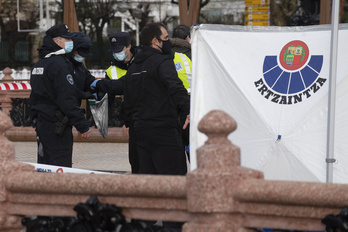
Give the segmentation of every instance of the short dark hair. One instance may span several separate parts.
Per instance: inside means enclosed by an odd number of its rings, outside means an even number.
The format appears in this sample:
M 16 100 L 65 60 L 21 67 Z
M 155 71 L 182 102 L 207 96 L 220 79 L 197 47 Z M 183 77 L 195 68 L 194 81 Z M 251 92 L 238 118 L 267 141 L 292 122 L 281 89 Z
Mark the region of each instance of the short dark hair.
M 180 25 L 175 28 L 174 28 L 172 36 L 172 38 L 175 38 L 186 39 L 188 35 L 190 38 L 190 27 L 189 27 L 186 25 Z
M 166 26 L 162 23 L 148 23 L 142 30 L 140 34 L 140 42 L 142 45 L 146 45 L 151 46 L 152 42 L 152 39 L 155 38 L 160 39 L 160 38 L 162 34 L 161 27 L 165 28 L 166 30 Z

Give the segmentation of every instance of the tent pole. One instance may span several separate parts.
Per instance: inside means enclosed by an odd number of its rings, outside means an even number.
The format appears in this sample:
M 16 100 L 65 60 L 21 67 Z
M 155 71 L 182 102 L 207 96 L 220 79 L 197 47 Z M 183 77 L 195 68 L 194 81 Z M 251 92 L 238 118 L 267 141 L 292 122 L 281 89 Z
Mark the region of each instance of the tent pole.
M 331 184 L 333 181 L 333 163 L 336 161 L 334 157 L 334 143 L 335 121 L 335 109 L 336 87 L 336 82 L 337 60 L 338 40 L 339 8 L 340 0 L 332 0 L 332 10 L 331 33 L 331 38 L 330 61 L 330 75 L 329 82 L 328 105 L 328 115 L 327 138 L 327 156 L 326 161 L 327 165 L 326 182 Z

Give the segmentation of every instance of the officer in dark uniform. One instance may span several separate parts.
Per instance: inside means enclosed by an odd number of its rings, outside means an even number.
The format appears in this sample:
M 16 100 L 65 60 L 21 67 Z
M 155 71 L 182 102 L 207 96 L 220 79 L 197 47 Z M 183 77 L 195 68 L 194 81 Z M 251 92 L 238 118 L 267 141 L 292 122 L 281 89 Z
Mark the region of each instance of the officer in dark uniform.
M 96 86 L 96 90 L 108 93 L 109 99 L 109 121 L 110 117 L 116 110 L 114 106 L 114 95 L 123 95 L 123 86 L 124 76 L 129 68 L 132 64 L 137 53 L 137 48 L 132 46 L 130 36 L 128 32 L 118 32 L 109 36 L 110 43 L 110 47 L 109 51 L 113 53 L 113 59 L 110 67 L 106 70 L 105 75 L 105 79 L 99 80 Z M 131 165 L 131 170 L 133 174 L 139 173 L 139 165 L 137 149 L 137 145 L 133 121 L 132 122 L 131 117 L 127 117 L 124 112 L 124 106 L 122 101 L 120 108 L 119 118 L 125 122 L 125 126 L 129 128 L 129 162 Z
M 95 98 L 92 93 L 96 91 L 90 87 L 96 79 L 85 66 L 83 62 L 87 56 L 88 57 L 92 55 L 91 51 L 93 46 L 90 38 L 85 34 L 81 32 L 74 32 L 72 39 L 74 44 L 74 48 L 72 52 L 72 56 L 70 58 L 71 63 L 72 63 L 74 68 L 75 84 L 79 91 L 81 95 L 80 95 L 79 99 L 91 99 Z M 81 101 L 78 103 L 81 104 Z
M 31 71 L 30 81 L 32 89 L 29 101 L 32 110 L 36 119 L 36 128 L 38 147 L 38 163 L 55 165 L 68 167 L 72 167 L 72 156 L 73 142 L 72 125 L 81 133 L 81 138 L 88 138 L 91 133 L 88 122 L 85 118 L 79 104 L 79 97 L 76 84 L 75 85 L 74 69 L 72 64 L 69 60 L 68 54 L 72 51 L 73 47 L 72 34 L 66 25 L 61 24 L 54 26 L 47 30 L 43 41 L 43 45 L 38 49 L 40 59 L 34 66 Z
M 105 79 L 116 80 L 122 78 L 126 73 L 131 64 L 133 63 L 135 55 L 137 54 L 137 47 L 132 46 L 130 36 L 128 32 L 118 32 L 113 34 L 109 37 L 110 43 L 110 47 L 109 51 L 113 53 L 113 59 L 110 67 L 106 71 Z M 133 174 L 138 173 L 139 171 L 139 165 L 135 133 L 134 126 L 133 122 L 130 117 L 127 117 L 124 112 L 124 106 L 122 101 L 120 108 L 120 119 L 125 121 L 125 126 L 130 129 L 128 130 L 129 138 L 128 146 L 129 150 L 129 162 L 131 166 L 131 170 Z

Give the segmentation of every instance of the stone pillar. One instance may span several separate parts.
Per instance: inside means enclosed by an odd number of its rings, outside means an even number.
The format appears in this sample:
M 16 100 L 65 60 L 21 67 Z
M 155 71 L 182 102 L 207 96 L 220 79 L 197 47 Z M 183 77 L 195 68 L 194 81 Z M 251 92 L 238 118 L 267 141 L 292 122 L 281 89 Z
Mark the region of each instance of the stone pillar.
M 238 186 L 244 180 L 252 178 L 255 179 L 263 179 L 263 173 L 253 170 L 241 167 L 240 164 L 240 149 L 231 143 L 226 136 L 237 128 L 236 122 L 228 115 L 224 112 L 219 110 L 213 110 L 206 115 L 201 121 L 198 126 L 199 130 L 207 135 L 208 139 L 202 147 L 197 150 L 197 169 L 187 175 L 187 193 L 188 211 L 194 215 L 193 220 L 186 223 L 183 227 L 183 232 L 238 232 L 246 231 L 243 227 L 243 214 L 240 206 L 233 196 L 234 186 Z
M 15 161 L 15 153 L 14 144 L 6 139 L 7 138 L 3 136 L 5 131 L 9 129 L 12 125 L 11 119 L 2 112 L 0 110 L 0 231 L 12 232 L 16 231 L 17 232 L 23 227 L 21 224 L 21 217 L 9 214 L 11 207 L 15 207 L 10 204 L 9 199 L 9 194 L 6 190 L 5 183 L 8 176 L 15 172 L 34 171 L 34 167 L 30 165 L 21 163 Z
M 13 72 L 9 67 L 6 67 L 3 71 L 4 77 L 2 79 L 2 83 L 12 83 L 14 79 L 11 75 Z

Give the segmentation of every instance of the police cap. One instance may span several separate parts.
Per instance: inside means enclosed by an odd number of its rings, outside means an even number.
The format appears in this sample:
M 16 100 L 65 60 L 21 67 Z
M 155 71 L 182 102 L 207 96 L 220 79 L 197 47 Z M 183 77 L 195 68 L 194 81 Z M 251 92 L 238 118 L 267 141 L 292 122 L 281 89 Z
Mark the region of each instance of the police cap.
M 109 51 L 113 52 L 117 52 L 115 53 L 122 51 L 122 49 L 126 46 L 131 43 L 130 36 L 128 32 L 117 32 L 109 37 L 110 43 L 110 47 Z
M 72 39 L 74 44 L 74 50 L 76 50 L 80 55 L 84 57 L 91 56 L 92 54 L 91 50 L 93 46 L 92 43 L 91 39 L 85 34 L 81 32 L 74 32 L 73 35 Z
M 50 36 L 52 38 L 58 37 L 71 38 L 74 36 L 72 35 L 74 34 L 70 33 L 68 26 L 65 24 L 58 24 L 53 26 L 46 31 L 46 35 Z

